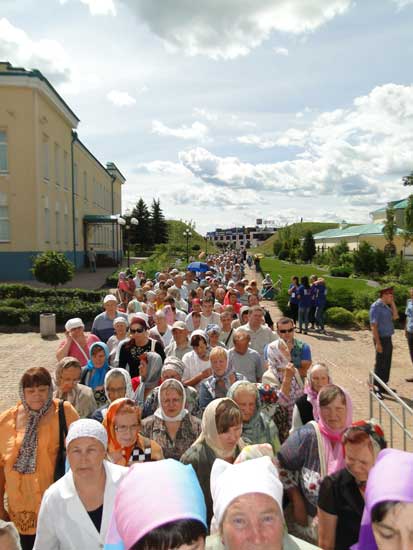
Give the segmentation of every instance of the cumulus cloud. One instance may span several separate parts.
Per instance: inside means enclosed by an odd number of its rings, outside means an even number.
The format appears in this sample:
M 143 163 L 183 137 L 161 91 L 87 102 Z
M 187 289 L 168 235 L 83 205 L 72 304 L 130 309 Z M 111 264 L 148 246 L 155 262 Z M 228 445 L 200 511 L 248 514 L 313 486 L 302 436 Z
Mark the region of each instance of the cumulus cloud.
M 56 85 L 69 81 L 71 77 L 71 64 L 68 56 L 61 44 L 54 40 L 42 39 L 38 41 L 33 41 L 25 31 L 14 26 L 5 18 L 0 18 L 0 59 L 4 59 L 9 61 L 16 66 L 22 66 L 26 68 L 34 68 L 38 69 Z
M 170 136 L 186 140 L 194 140 L 203 141 L 207 140 L 208 136 L 208 127 L 202 123 L 196 121 L 190 126 L 184 125 L 178 128 L 172 128 L 167 126 L 159 120 L 153 120 L 152 123 L 152 133 L 162 136 Z
M 128 107 L 136 104 L 136 99 L 129 94 L 129 93 L 117 90 L 112 90 L 106 96 L 109 101 L 118 107 Z
M 260 136 L 253 134 L 249 134 L 251 135 L 246 135 L 237 137 L 236 140 L 239 143 L 248 145 L 252 145 L 256 146 L 261 149 L 269 149 L 275 147 L 277 143 L 272 139 Z
M 290 33 L 296 35 L 314 31 L 332 19 L 344 13 L 350 8 L 352 0 L 314 0 L 310 3 L 298 0 L 227 0 L 223 2 L 208 0 L 189 2 L 185 0 L 175 0 L 171 2 L 148 0 L 122 0 L 140 19 L 145 22 L 153 33 L 160 37 L 167 47 L 172 50 L 182 50 L 189 55 L 205 55 L 215 59 L 233 59 L 239 56 L 246 55 L 269 37 L 273 31 Z
M 194 108 L 193 111 L 193 115 L 196 117 L 203 118 L 211 122 L 214 122 L 218 120 L 218 115 L 204 108 Z
M 253 190 L 246 190 L 241 194 L 225 189 L 218 190 L 212 185 L 205 185 L 197 189 L 185 187 L 177 187 L 172 193 L 168 193 L 166 197 L 176 205 L 187 205 L 193 208 L 216 208 L 218 204 L 221 209 L 232 210 L 248 210 L 259 205 L 265 205 L 266 199 L 257 195 Z
M 191 174 L 181 163 L 168 161 L 155 160 L 150 162 L 144 163 L 139 163 L 136 167 L 134 171 L 136 173 L 141 173 L 163 175 L 178 175 L 178 176 Z
M 289 55 L 289 51 L 287 48 L 283 47 L 276 47 L 272 49 L 276 55 L 287 56 Z
M 216 187 L 238 190 L 272 191 L 281 194 L 295 196 L 334 195 L 344 197 L 349 204 L 359 205 L 362 195 L 372 202 L 379 194 L 382 202 L 400 186 L 401 176 L 411 171 L 411 152 L 413 148 L 413 86 L 387 84 L 373 89 L 368 95 L 356 98 L 350 108 L 321 113 L 304 131 L 293 127 L 275 140 L 276 145 L 286 147 L 299 147 L 304 150 L 292 160 L 263 164 L 252 164 L 235 157 L 219 157 L 200 147 L 180 153 L 180 159 L 184 166 L 205 182 Z M 237 140 L 264 148 L 264 144 L 271 145 L 274 141 L 256 136 L 243 136 Z
M 393 0 L 393 2 L 397 5 L 399 9 L 402 9 L 409 5 L 411 5 L 413 4 L 413 0 Z
M 87 5 L 92 16 L 99 15 L 109 15 L 116 16 L 117 11 L 115 5 L 114 0 L 78 0 L 83 4 Z M 66 4 L 69 0 L 59 0 L 61 4 Z

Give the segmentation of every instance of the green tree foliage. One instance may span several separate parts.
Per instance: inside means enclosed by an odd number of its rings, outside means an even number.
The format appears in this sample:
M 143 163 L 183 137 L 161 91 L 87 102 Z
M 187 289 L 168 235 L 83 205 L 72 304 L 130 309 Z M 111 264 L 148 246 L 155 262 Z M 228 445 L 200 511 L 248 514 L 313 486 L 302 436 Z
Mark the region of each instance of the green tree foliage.
M 403 240 L 404 244 L 404 249 L 410 245 L 413 241 L 413 195 L 410 195 L 407 200 L 407 204 L 406 208 L 404 212 L 404 227 L 402 233 Z
M 53 251 L 48 251 L 36 256 L 33 262 L 32 272 L 37 281 L 53 286 L 56 291 L 57 285 L 64 284 L 72 280 L 74 273 L 74 265 L 61 253 Z
M 413 170 L 410 174 L 402 178 L 403 185 L 406 186 L 413 186 Z
M 375 261 L 376 255 L 375 250 L 372 245 L 365 241 L 362 241 L 359 246 L 358 250 L 355 250 L 353 254 L 353 261 L 354 269 L 355 273 L 360 274 L 365 274 L 367 275 L 372 272 L 372 266 L 375 266 Z
M 384 236 L 387 242 L 385 246 L 384 250 L 387 256 L 391 257 L 395 256 L 397 251 L 394 242 L 394 238 L 396 234 L 397 228 L 395 217 L 395 212 L 393 206 L 389 206 L 386 210 L 386 220 L 384 224 L 383 231 Z
M 153 243 L 156 244 L 166 243 L 168 240 L 168 230 L 166 221 L 160 205 L 160 200 L 153 199 L 150 212 L 151 222 L 150 220 Z
M 316 247 L 315 242 L 312 231 L 307 231 L 304 237 L 304 241 L 303 242 L 301 256 L 303 261 L 307 262 L 311 262 L 316 253 Z
M 149 209 L 141 197 L 133 209 L 132 213 L 132 217 L 135 217 L 139 223 L 137 226 L 131 226 L 129 232 L 130 244 L 139 244 L 142 251 L 151 247 L 153 243 L 153 237 L 151 229 L 151 218 Z

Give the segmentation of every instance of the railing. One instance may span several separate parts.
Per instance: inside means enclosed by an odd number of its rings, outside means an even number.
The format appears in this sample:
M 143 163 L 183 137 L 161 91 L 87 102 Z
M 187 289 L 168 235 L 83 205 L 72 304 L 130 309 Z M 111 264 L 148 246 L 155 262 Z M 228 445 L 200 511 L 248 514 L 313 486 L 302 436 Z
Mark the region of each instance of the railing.
M 404 451 L 408 450 L 408 442 L 413 445 L 413 433 L 408 429 L 408 425 L 413 427 L 413 410 L 373 372 L 369 372 L 369 379 L 370 384 L 369 401 L 370 418 L 376 418 L 385 431 L 385 434 L 389 447 L 400 448 L 401 440 L 395 437 L 394 428 L 397 427 L 401 430 L 402 440 L 402 447 Z M 391 402 L 393 407 L 400 408 L 401 418 L 397 415 L 395 411 L 390 408 L 386 402 L 378 398 L 374 391 L 374 387 L 381 391 L 392 398 Z M 374 413 L 374 403 L 378 404 L 378 418 Z

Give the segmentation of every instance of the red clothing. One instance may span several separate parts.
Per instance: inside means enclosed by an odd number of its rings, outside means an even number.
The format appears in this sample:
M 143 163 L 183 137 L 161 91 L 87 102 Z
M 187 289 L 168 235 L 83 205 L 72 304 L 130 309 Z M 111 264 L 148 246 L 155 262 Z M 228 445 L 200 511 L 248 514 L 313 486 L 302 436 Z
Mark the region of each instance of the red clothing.
M 90 348 L 92 344 L 96 342 L 100 342 L 100 340 L 95 334 L 89 333 L 86 337 L 87 344 L 85 348 L 81 347 L 77 342 L 72 341 L 71 345 L 68 351 L 68 356 L 76 358 L 80 363 L 82 367 L 85 366 L 90 358 Z M 58 349 L 60 349 L 66 344 L 66 340 L 62 340 L 60 344 Z

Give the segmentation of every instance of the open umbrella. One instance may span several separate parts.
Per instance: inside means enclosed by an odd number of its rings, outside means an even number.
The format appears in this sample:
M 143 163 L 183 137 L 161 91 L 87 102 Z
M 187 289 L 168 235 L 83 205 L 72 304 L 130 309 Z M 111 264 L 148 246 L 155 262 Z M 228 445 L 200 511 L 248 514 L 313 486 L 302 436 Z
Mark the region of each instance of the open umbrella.
M 197 272 L 205 272 L 210 270 L 210 267 L 205 263 L 197 261 L 193 262 L 192 262 L 187 266 L 187 270 Z

